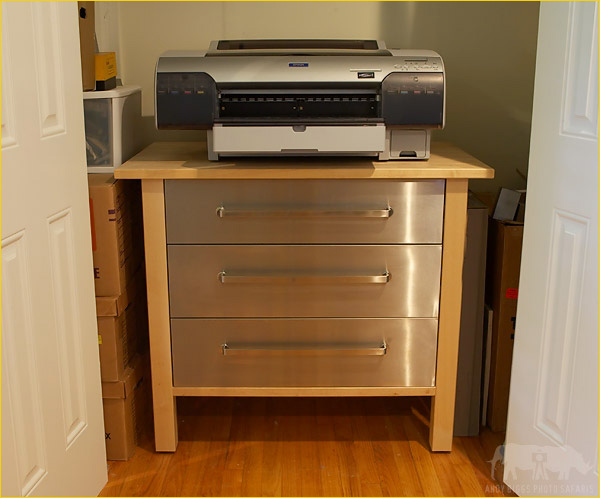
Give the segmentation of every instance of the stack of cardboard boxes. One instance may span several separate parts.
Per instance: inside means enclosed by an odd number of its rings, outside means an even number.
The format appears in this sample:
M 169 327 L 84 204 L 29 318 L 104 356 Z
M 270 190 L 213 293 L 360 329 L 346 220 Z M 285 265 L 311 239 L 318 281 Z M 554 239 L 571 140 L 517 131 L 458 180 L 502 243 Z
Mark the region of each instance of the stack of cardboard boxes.
M 508 191 L 512 198 L 509 203 L 504 198 L 507 189 L 502 189 L 499 195 L 477 193 L 478 197 L 489 207 L 490 218 L 489 222 L 485 300 L 491 312 L 491 335 L 486 338 L 488 354 L 486 358 L 488 377 L 484 382 L 488 385 L 484 397 L 484 423 L 494 431 L 506 431 L 506 425 L 513 350 L 516 324 L 516 317 L 524 223 L 525 197 L 523 191 Z
M 89 186 L 98 331 L 98 337 L 104 407 L 107 458 L 113 460 L 125 460 L 131 457 L 135 449 L 138 435 L 147 417 L 140 415 L 149 413 L 150 384 L 147 347 L 148 338 L 145 275 L 143 260 L 143 236 L 140 187 L 139 182 L 115 180 L 111 174 L 89 174 L 88 178 Z

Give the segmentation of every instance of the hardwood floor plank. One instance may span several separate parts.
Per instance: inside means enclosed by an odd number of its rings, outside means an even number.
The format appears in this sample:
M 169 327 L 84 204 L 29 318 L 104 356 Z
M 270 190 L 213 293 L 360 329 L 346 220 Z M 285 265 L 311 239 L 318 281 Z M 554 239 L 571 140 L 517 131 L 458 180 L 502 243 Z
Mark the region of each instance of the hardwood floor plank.
M 151 427 L 145 431 L 135 455 L 129 462 L 109 462 L 109 481 L 100 496 L 423 496 L 513 495 L 508 488 L 499 486 L 491 478 L 490 460 L 504 436 L 484 428 L 477 438 L 454 438 L 452 453 L 430 453 L 427 439 L 428 403 L 418 398 L 181 398 L 178 402 L 180 442 L 176 453 L 155 453 Z
M 482 496 L 484 493 L 471 466 L 470 460 L 466 454 L 464 448 L 460 443 L 458 438 L 455 438 L 453 443 L 459 445 L 453 448 L 453 452 L 443 453 L 431 453 L 431 458 L 435 468 L 441 486 L 445 494 L 451 496 Z M 419 442 L 427 446 L 428 434 L 428 427 L 423 423 L 415 423 L 414 425 L 418 435 Z M 420 420 L 427 421 L 427 412 L 426 407 L 422 404 L 415 404 L 413 412 Z
M 137 457 L 134 464 L 129 467 L 128 472 L 119 491 L 119 496 L 156 496 L 160 494 L 165 477 L 170 456 L 170 454 L 162 453 L 156 453 L 153 448 L 144 452 L 140 452 L 140 448 L 137 448 L 136 453 Z
M 363 497 L 364 496 L 382 496 L 382 491 L 375 456 L 369 431 L 369 422 L 371 407 L 367 407 L 360 398 L 349 398 L 348 402 L 352 415 L 352 426 L 354 442 L 353 447 Z
M 301 496 L 312 497 L 323 496 L 322 486 L 321 481 L 321 474 L 319 469 L 301 468 Z
M 452 462 L 454 471 L 459 481 L 464 493 L 464 496 L 485 496 L 484 490 L 478 480 L 472 464 L 468 456 L 460 438 L 455 438 L 453 445 L 453 450 L 449 455 L 451 463 Z
M 228 452 L 226 462 L 226 468 L 232 470 L 243 470 L 246 452 L 248 444 L 246 434 L 249 429 L 246 418 L 245 408 L 246 404 L 244 399 L 234 398 L 233 415 Z
M 463 445 L 476 474 L 479 482 L 486 496 L 502 496 L 502 491 L 495 481 L 492 480 L 491 475 L 491 466 L 490 462 L 485 460 L 483 449 L 481 445 L 480 438 L 468 437 L 460 438 Z
M 315 471 L 319 470 L 318 447 L 316 425 L 315 398 L 298 398 L 296 402 L 298 412 L 297 429 L 298 442 L 300 449 L 300 469 L 307 470 Z
M 242 485 L 243 475 L 243 470 L 239 469 L 233 469 L 225 468 L 223 472 L 222 479 L 222 483 L 220 492 L 218 496 L 232 497 L 237 496 L 241 496 Z
M 210 412 L 210 406 L 202 399 L 192 399 L 179 403 L 179 433 L 180 441 L 177 452 L 166 454 L 168 461 L 163 484 L 157 493 L 163 496 L 183 496 L 200 494 L 206 467 L 209 460 L 209 451 L 211 435 L 211 424 L 207 422 Z M 178 456 L 181 449 L 182 455 Z
M 194 455 L 204 455 L 208 450 L 208 442 L 201 445 L 196 445 L 192 450 L 192 446 L 189 442 L 183 442 L 178 446 L 178 450 L 173 454 L 168 454 L 164 480 L 159 492 L 160 496 L 182 496 L 184 492 L 184 486 L 193 488 L 196 480 L 195 477 L 203 474 L 204 464 L 204 458 L 197 458 L 203 461 L 200 467 L 194 465 L 195 474 L 189 473 L 191 456 Z M 202 471 L 198 472 L 199 467 Z
M 386 408 L 381 399 L 376 399 L 371 406 L 375 412 L 369 418 L 368 424 L 369 438 L 371 441 L 375 458 L 375 464 L 377 471 L 383 496 L 402 496 L 406 491 L 399 469 L 396 464 L 394 443 L 396 442 L 394 437 L 388 426 L 389 422 Z
M 295 404 L 296 400 L 292 398 L 289 398 L 280 400 L 279 407 L 283 410 L 284 416 L 282 416 L 282 431 L 285 436 L 282 447 L 282 496 L 301 496 L 300 453 L 300 449 L 298 443 L 298 416 L 295 412 Z
M 206 426 L 210 433 L 210 442 L 208 448 L 207 459 L 202 480 L 199 483 L 196 494 L 204 496 L 214 496 L 219 494 L 222 487 L 223 477 L 225 471 L 232 423 L 233 398 L 225 398 L 217 401 L 216 405 L 220 408 L 215 411 L 213 406 L 205 421 Z M 209 400 L 206 400 L 207 404 L 211 404 Z
M 124 477 L 122 476 L 127 475 L 128 467 L 128 462 L 114 461 L 110 461 L 107 463 L 108 469 L 108 482 L 99 494 L 100 497 L 113 496 L 119 496 Z M 137 451 L 140 451 L 138 447 Z
M 281 496 L 282 492 L 282 459 L 283 445 L 281 429 L 281 413 L 277 413 L 272 399 L 268 399 L 265 426 L 265 436 L 262 459 L 261 480 L 261 496 Z
M 402 488 L 402 495 L 407 496 L 424 496 L 424 490 L 421 484 L 410 447 L 410 443 L 407 438 L 401 420 L 401 416 L 388 415 L 386 417 L 387 423 L 386 427 L 392 439 L 392 448 L 396 465 L 401 482 Z
M 449 454 L 443 453 L 432 454 L 432 460 L 435 470 L 437 476 L 443 491 L 444 496 L 464 496 L 464 492 L 460 482 L 456 474 L 449 456 Z
M 266 398 L 252 398 L 247 401 L 249 409 L 248 420 L 249 429 L 248 434 L 249 441 L 246 450 L 244 465 L 241 494 L 244 496 L 260 496 L 262 487 L 261 476 L 261 466 L 263 455 L 265 432 Z
M 444 494 L 432 461 L 432 454 L 429 450 L 427 440 L 423 438 L 423 434 L 419 431 L 418 426 L 419 422 L 410 416 L 402 416 L 402 421 L 409 443 L 411 453 L 425 496 L 441 496 Z
M 324 496 L 344 496 L 344 490 L 340 470 L 340 463 L 339 447 L 335 439 L 335 433 L 332 415 L 334 408 L 335 410 L 334 400 L 328 399 L 320 403 L 322 408 L 316 415 L 316 431 L 318 443 L 318 458 L 321 474 L 321 484 L 322 488 L 321 493 Z
M 340 447 L 340 464 L 342 480 L 342 484 L 344 488 L 344 496 L 363 496 L 360 483 L 356 461 L 354 455 L 353 446 L 354 442 L 352 428 L 352 420 L 348 410 L 347 399 L 338 399 L 338 409 L 333 417 L 334 423 L 334 431 L 336 439 Z

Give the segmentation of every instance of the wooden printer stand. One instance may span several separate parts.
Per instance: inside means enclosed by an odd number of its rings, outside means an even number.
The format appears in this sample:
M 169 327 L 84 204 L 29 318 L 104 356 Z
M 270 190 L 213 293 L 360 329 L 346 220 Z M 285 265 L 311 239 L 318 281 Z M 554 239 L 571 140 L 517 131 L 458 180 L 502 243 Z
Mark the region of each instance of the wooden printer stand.
M 242 159 L 209 163 L 204 143 L 154 143 L 115 171 L 117 179 L 141 179 L 143 204 L 156 451 L 175 451 L 177 446 L 176 396 L 431 396 L 430 444 L 433 451 L 451 451 L 461 305 L 462 270 L 466 228 L 468 179 L 493 177 L 494 170 L 450 144 L 434 144 L 429 161 L 374 161 L 362 158 L 310 159 Z

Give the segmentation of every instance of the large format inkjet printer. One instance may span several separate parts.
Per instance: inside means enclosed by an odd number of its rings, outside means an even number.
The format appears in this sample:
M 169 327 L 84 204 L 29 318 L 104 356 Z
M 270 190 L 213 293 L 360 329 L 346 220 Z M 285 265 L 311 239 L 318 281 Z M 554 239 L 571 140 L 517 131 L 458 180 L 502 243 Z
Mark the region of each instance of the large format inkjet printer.
M 224 40 L 212 42 L 207 52 L 168 52 L 160 56 L 156 69 L 156 120 L 158 129 L 208 129 L 208 155 L 213 160 L 228 156 L 298 156 L 317 155 L 374 156 L 381 160 L 396 159 L 428 159 L 431 129 L 443 128 L 445 117 L 445 82 L 443 61 L 436 52 L 424 50 L 390 50 L 381 40 L 304 40 Z

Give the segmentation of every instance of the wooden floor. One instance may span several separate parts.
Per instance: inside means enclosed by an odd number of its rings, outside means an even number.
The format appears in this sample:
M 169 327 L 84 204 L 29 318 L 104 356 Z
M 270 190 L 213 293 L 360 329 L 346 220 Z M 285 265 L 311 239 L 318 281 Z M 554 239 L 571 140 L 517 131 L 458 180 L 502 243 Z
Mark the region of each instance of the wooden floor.
M 454 450 L 450 453 L 431 453 L 428 448 L 426 427 L 429 398 L 179 398 L 178 403 L 180 441 L 176 454 L 154 453 L 150 430 L 141 440 L 135 455 L 129 462 L 109 462 L 109 481 L 100 496 L 437 496 L 503 496 L 502 488 L 492 480 L 490 461 L 497 446 L 502 443 L 503 435 L 484 430 L 478 437 L 459 437 L 454 439 Z

